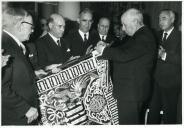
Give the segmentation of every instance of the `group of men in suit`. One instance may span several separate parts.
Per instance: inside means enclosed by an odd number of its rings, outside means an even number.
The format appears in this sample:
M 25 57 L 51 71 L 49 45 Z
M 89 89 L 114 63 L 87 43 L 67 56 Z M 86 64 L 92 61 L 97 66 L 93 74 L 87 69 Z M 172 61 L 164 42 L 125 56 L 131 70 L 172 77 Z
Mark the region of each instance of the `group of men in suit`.
M 47 34 L 36 41 L 36 45 L 38 57 L 38 67 L 35 68 L 50 69 L 55 70 L 60 64 L 72 59 L 83 56 L 90 53 L 94 50 L 94 47 L 99 40 L 102 40 L 106 42 L 106 43 L 110 43 L 114 40 L 112 36 L 108 34 L 109 29 L 110 25 L 110 21 L 108 18 L 104 17 L 100 18 L 97 31 L 93 30 L 91 30 L 91 28 L 93 21 L 93 14 L 91 10 L 89 9 L 84 9 L 84 10 L 80 12 L 79 17 L 77 21 L 79 25 L 78 29 L 71 30 L 66 36 L 67 37 L 63 38 L 63 34 L 65 29 L 65 21 L 63 17 L 61 15 L 57 14 L 53 14 L 49 17 L 48 22 L 48 27 L 49 29 Z M 57 41 L 59 41 L 59 45 L 58 43 Z
M 123 13 L 121 17 L 122 28 L 128 36 L 130 36 L 128 40 L 116 46 L 110 45 L 117 41 L 113 37 L 109 35 L 110 20 L 105 17 L 100 18 L 97 28 L 97 32 L 90 29 L 93 22 L 93 13 L 88 9 L 81 11 L 77 20 L 79 27 L 77 30 L 72 30 L 64 39 L 63 36 L 65 25 L 65 20 L 60 14 L 52 14 L 48 21 L 48 33 L 36 41 L 36 45 L 38 57 L 38 63 L 35 69 L 38 70 L 34 72 L 27 57 L 23 54 L 26 50 L 22 42 L 29 39 L 31 32 L 33 32 L 33 23 L 32 18 L 25 10 L 9 8 L 3 12 L 3 23 L 2 46 L 6 54 L 10 55 L 10 64 L 3 67 L 2 82 L 2 125 L 16 125 L 36 124 L 38 119 L 38 100 L 35 82 L 35 76 L 39 77 L 40 74 L 48 74 L 44 71 L 50 70 L 55 73 L 61 70 L 57 67 L 70 60 L 90 53 L 95 50 L 103 55 L 99 59 L 108 59 L 111 63 L 110 68 L 112 69 L 113 91 L 113 95 L 117 100 L 119 115 L 119 124 L 143 124 L 145 113 L 150 97 L 152 97 L 150 107 L 149 123 L 152 123 L 160 117 L 153 115 L 160 111 L 160 108 L 164 110 L 165 123 L 176 123 L 176 108 L 179 95 L 181 91 L 181 37 L 179 33 L 173 26 L 174 20 L 174 13 L 170 10 L 165 10 L 161 12 L 159 19 L 161 29 L 165 32 L 169 32 L 166 38 L 161 40 L 163 44 L 159 45 L 158 56 L 157 60 L 157 46 L 155 38 L 150 30 L 143 24 L 143 15 L 139 10 L 132 8 Z M 152 84 L 154 80 L 154 94 L 152 95 Z M 156 64 L 156 70 L 155 79 L 152 77 L 154 73 Z M 157 97 L 159 93 L 161 100 Z M 171 114 L 175 116 L 171 118 Z M 175 101 L 175 104 L 170 104 Z

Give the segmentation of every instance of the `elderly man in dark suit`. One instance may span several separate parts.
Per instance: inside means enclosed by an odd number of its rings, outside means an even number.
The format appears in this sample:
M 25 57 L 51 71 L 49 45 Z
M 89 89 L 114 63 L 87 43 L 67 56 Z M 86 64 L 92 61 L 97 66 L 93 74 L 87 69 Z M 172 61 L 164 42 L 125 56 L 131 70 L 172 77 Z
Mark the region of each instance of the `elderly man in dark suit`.
M 36 124 L 38 115 L 38 101 L 36 85 L 34 71 L 33 71 L 29 62 L 25 55 L 26 50 L 24 45 L 22 42 L 29 39 L 30 35 L 33 31 L 33 21 L 31 15 L 22 9 L 8 8 L 3 11 L 3 22 L 2 43 L 2 47 L 6 54 L 10 55 L 9 64 L 3 68 L 2 87 L 2 112 L 1 110 L 2 116 L 2 125 L 21 125 Z
M 110 44 L 114 42 L 114 40 L 113 36 L 109 34 L 110 22 L 110 20 L 106 17 L 101 17 L 99 20 L 97 27 L 97 32 L 94 38 L 94 39 L 96 43 L 101 40 L 102 41 L 103 41 L 108 44 Z
M 181 97 L 181 33 L 174 27 L 175 15 L 173 11 L 171 10 L 163 10 L 160 12 L 159 19 L 159 25 L 162 31 L 160 32 L 159 37 L 159 42 L 158 57 L 155 74 L 155 89 L 153 95 L 152 102 L 151 100 L 150 110 L 148 118 L 148 123 L 153 124 L 159 124 L 160 122 L 160 110 L 163 110 L 163 123 L 168 124 L 176 124 L 177 114 L 177 105 L 179 97 L 179 94 Z
M 66 39 L 70 46 L 72 56 L 83 56 L 91 52 L 91 49 L 94 44 L 93 37 L 93 31 L 90 31 L 92 23 L 93 23 L 93 16 L 92 11 L 87 8 L 80 12 L 79 17 L 77 20 L 77 21 L 79 24 L 79 29 L 70 31 L 68 35 L 67 34 Z
M 47 70 L 52 69 L 52 70 L 56 69 L 58 68 L 56 67 L 65 62 L 69 59 L 70 55 L 70 50 L 66 42 L 62 37 L 64 33 L 65 27 L 65 21 L 63 17 L 61 15 L 57 14 L 52 14 L 48 20 L 48 25 L 49 29 L 48 33 L 44 36 L 40 38 L 36 41 L 36 46 L 38 54 L 38 62 L 39 68 L 42 68 Z
M 121 17 L 122 28 L 130 38 L 127 42 L 123 43 L 117 47 L 110 47 L 106 46 L 104 42 L 98 42 L 96 49 L 98 52 L 102 54 L 101 58 L 111 60 L 113 61 L 113 95 L 117 100 L 119 115 L 119 124 L 144 124 L 144 117 L 146 105 L 147 101 L 149 97 L 151 84 L 151 76 L 153 68 L 154 59 L 156 54 L 156 45 L 155 40 L 151 32 L 143 23 L 143 14 L 138 10 L 133 8 L 126 11 Z

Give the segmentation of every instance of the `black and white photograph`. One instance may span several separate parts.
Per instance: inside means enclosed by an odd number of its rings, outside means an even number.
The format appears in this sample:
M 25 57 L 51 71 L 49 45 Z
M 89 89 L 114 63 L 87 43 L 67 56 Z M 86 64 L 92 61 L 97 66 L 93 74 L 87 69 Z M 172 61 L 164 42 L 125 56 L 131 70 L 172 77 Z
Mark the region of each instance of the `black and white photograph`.
M 0 1 L 1 7 L 1 108 L 1 126 L 56 126 L 60 125 L 67 126 L 95 125 L 106 126 L 143 126 L 164 126 L 183 127 L 182 117 L 182 5 L 183 1 L 76 1 L 38 1 L 5 1 Z

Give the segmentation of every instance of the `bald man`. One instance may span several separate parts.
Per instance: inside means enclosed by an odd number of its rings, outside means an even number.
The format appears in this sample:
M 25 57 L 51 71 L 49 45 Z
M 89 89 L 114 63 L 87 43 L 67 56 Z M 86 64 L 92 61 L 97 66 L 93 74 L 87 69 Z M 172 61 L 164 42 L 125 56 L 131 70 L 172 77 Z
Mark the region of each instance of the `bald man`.
M 166 124 L 176 124 L 177 122 L 177 102 L 182 102 L 177 100 L 181 99 L 181 87 L 181 32 L 177 30 L 174 26 L 175 16 L 174 12 L 171 10 L 162 10 L 159 15 L 159 25 L 162 31 L 158 33 L 159 37 L 159 41 L 158 58 L 156 69 L 154 86 L 155 88 L 154 93 L 150 107 L 150 110 L 148 118 L 148 123 L 155 124 L 159 124 L 161 123 L 160 118 L 160 111 L 163 110 L 163 122 Z M 181 119 L 181 115 L 179 118 Z M 178 107 L 181 108 L 181 106 Z
M 142 13 L 138 10 L 133 8 L 126 11 L 121 17 L 122 28 L 126 33 L 126 34 L 130 36 L 129 40 L 127 42 L 123 43 L 117 47 L 110 47 L 106 46 L 104 42 L 98 42 L 96 49 L 99 53 L 102 53 L 102 58 L 110 60 L 113 62 L 113 94 L 117 101 L 119 114 L 119 124 L 144 124 L 144 117 L 146 105 L 147 101 L 149 97 L 151 84 L 151 76 L 153 68 L 154 60 L 156 53 L 156 45 L 155 40 L 151 32 L 143 23 L 143 17 Z
M 65 27 L 65 21 L 63 17 L 61 15 L 57 14 L 53 14 L 49 17 L 48 21 L 48 25 L 49 29 L 48 33 L 44 36 L 40 38 L 36 41 L 36 45 L 38 54 L 38 63 L 39 67 L 36 68 L 39 68 L 46 69 L 50 66 L 52 68 L 67 61 L 69 59 L 70 55 L 70 50 L 67 46 L 66 42 L 65 41 L 62 37 L 64 33 Z
M 108 44 L 112 43 L 114 41 L 114 37 L 113 36 L 109 34 L 110 22 L 110 20 L 106 17 L 101 17 L 99 20 L 97 28 L 97 33 L 95 34 L 93 39 L 94 39 L 96 43 L 101 40 L 102 41 L 103 41 Z

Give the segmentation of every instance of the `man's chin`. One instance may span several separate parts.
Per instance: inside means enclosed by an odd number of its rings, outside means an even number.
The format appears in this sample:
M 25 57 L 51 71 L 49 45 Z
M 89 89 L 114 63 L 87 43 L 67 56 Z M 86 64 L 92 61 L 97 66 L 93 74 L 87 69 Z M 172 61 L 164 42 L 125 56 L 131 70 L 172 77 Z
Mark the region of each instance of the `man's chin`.
M 59 38 L 63 37 L 63 34 L 61 34 Z

